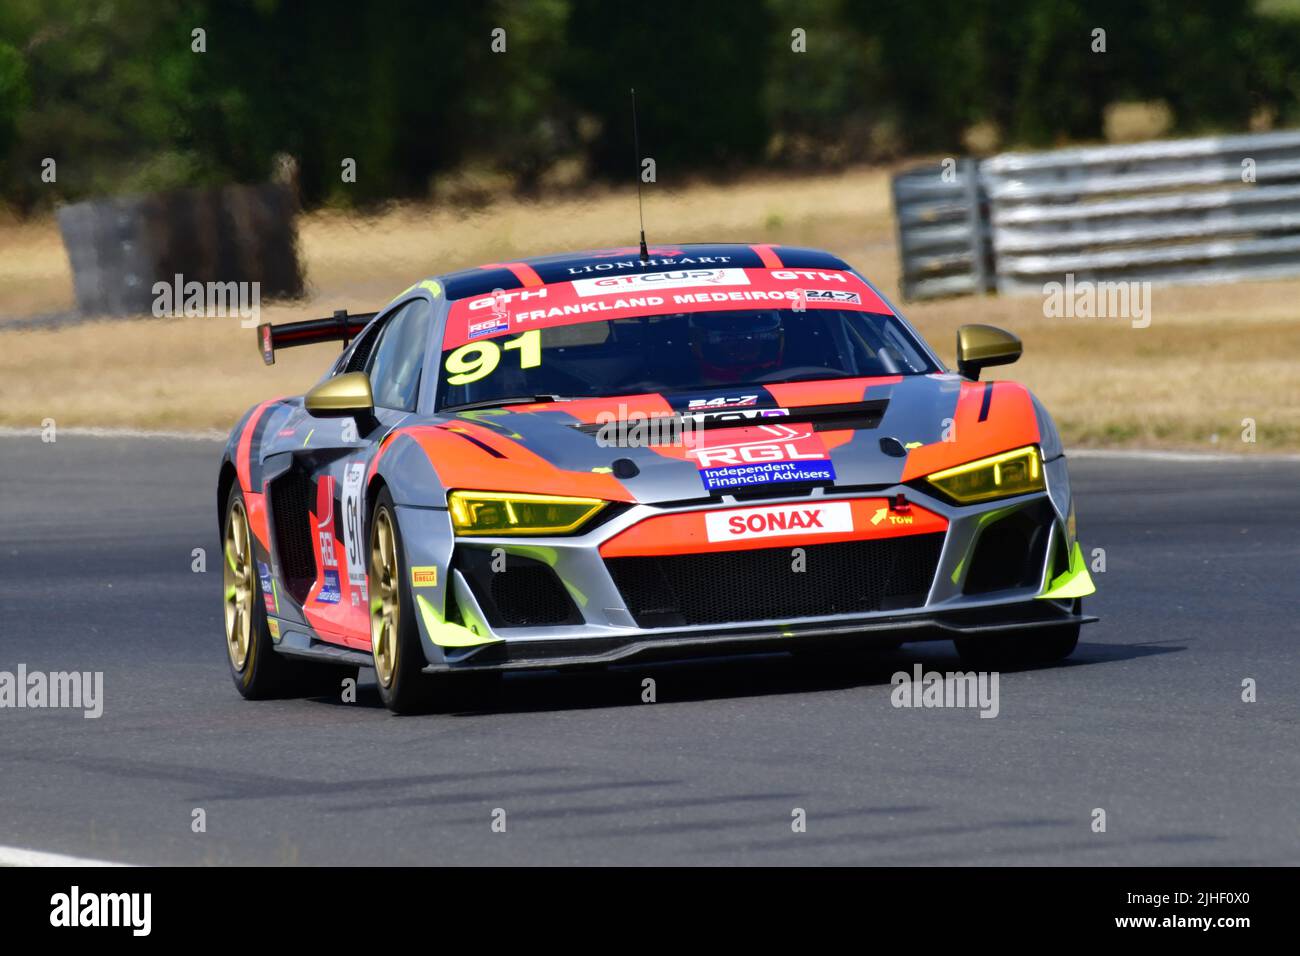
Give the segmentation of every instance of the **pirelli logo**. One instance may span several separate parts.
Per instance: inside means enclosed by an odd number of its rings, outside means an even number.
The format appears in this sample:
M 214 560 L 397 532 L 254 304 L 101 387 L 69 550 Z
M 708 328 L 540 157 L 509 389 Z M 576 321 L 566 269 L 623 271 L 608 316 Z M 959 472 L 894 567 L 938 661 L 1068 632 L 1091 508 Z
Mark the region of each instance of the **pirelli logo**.
M 425 566 L 417 567 L 413 566 L 411 569 L 411 582 L 413 587 L 432 587 L 437 585 L 437 566 Z

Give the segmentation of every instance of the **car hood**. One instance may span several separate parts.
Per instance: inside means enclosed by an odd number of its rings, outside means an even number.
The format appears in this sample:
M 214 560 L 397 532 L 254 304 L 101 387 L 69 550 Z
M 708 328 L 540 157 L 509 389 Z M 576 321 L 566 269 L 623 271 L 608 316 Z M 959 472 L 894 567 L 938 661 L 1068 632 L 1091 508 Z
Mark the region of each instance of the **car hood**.
M 765 495 L 816 482 L 844 489 L 892 486 L 962 462 L 1040 441 L 1039 408 L 1027 389 L 1014 382 L 971 382 L 951 373 L 868 379 L 834 380 L 735 390 L 763 393 L 685 400 L 681 396 L 640 395 L 490 408 L 430 417 L 401 429 L 419 440 L 445 489 L 462 488 L 592 496 L 646 503 L 681 502 L 717 494 Z M 686 434 L 673 430 L 685 422 Z

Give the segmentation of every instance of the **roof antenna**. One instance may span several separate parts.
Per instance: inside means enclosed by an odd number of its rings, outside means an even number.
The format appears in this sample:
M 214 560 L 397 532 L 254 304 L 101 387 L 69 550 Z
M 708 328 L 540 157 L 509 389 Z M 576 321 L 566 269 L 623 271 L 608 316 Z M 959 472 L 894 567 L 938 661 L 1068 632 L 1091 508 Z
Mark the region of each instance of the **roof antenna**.
M 642 264 L 648 263 L 649 256 L 644 226 L 644 219 L 642 201 L 641 159 L 639 145 L 639 133 L 636 106 L 635 89 L 631 88 L 631 93 L 633 120 L 635 163 L 637 186 L 638 210 L 640 225 L 640 241 L 639 254 Z

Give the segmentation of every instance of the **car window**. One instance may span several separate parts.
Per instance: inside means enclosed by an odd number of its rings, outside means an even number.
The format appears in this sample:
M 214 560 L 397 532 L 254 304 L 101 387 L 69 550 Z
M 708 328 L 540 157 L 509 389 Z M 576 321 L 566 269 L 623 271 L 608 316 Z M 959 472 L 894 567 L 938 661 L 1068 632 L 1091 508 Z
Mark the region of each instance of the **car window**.
M 425 344 L 428 333 L 430 309 L 425 299 L 417 299 L 402 307 L 389 318 L 380 332 L 367 369 L 376 406 L 411 411 L 415 409 Z
M 437 407 L 547 394 L 576 398 L 624 395 L 646 392 L 695 391 L 816 379 L 929 373 L 938 370 L 917 345 L 910 342 L 896 316 L 874 312 L 820 308 L 723 310 L 605 319 L 585 319 L 574 324 L 527 328 L 506 339 L 479 338 L 443 351 Z

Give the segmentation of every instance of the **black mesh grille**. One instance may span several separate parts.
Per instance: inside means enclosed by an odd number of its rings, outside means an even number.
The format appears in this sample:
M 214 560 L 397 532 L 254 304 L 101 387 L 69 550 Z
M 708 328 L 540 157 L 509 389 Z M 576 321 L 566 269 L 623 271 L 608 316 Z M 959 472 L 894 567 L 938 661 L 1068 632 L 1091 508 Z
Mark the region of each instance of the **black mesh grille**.
M 804 546 L 804 571 L 793 571 L 792 547 L 658 557 L 609 558 L 605 563 L 639 627 L 656 627 L 710 624 L 868 612 L 923 605 L 933 578 L 945 535 L 941 533 L 875 540 Z
M 512 626 L 559 624 L 569 619 L 572 603 L 550 567 L 529 561 L 525 563 L 516 558 L 517 565 L 491 577 L 491 595 L 505 625 Z
M 466 577 L 491 625 L 497 627 L 542 626 L 581 622 L 582 618 L 565 588 L 553 569 L 544 563 L 518 555 L 504 555 L 504 569 L 494 571 L 491 551 L 463 547 L 458 550 L 457 565 Z
M 270 505 L 278 556 L 288 590 L 300 604 L 304 601 L 316 577 L 315 559 L 308 508 L 314 503 L 314 489 L 311 479 L 303 472 L 295 468 L 270 483 Z
M 982 531 L 976 544 L 963 590 L 967 594 L 982 594 L 1001 590 L 1033 586 L 1038 583 L 1042 572 L 1051 517 L 1050 509 L 1044 505 L 1023 510 L 994 522 Z

